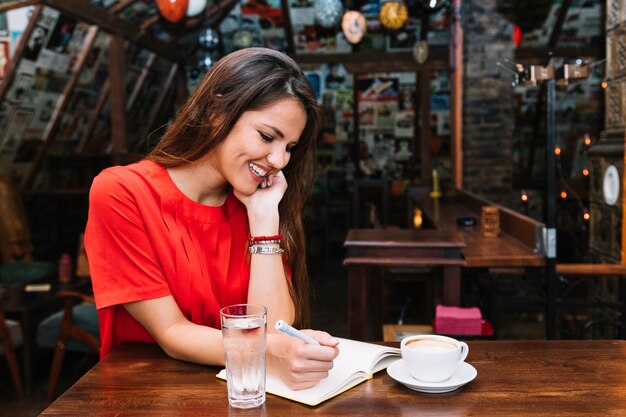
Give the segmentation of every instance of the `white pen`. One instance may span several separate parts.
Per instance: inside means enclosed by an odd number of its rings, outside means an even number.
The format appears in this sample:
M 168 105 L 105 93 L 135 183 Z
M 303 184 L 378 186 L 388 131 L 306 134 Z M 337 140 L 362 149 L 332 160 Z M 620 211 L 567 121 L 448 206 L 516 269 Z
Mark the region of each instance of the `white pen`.
M 317 341 L 299 331 L 288 324 L 282 320 L 278 320 L 275 325 L 275 329 L 283 333 L 288 335 L 299 339 L 309 344 L 320 345 Z

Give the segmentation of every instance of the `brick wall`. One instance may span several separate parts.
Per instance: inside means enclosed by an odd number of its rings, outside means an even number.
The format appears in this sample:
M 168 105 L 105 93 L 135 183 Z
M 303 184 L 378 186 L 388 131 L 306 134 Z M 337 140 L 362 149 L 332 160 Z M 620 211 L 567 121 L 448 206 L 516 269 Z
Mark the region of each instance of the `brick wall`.
M 463 187 L 488 199 L 510 207 L 518 208 L 519 193 L 513 190 L 512 142 L 514 123 L 514 93 L 511 83 L 513 79 L 511 74 L 497 66 L 497 61 L 505 59 L 514 60 L 514 45 L 512 41 L 513 24 L 497 11 L 497 0 L 463 0 L 464 54 L 463 131 Z

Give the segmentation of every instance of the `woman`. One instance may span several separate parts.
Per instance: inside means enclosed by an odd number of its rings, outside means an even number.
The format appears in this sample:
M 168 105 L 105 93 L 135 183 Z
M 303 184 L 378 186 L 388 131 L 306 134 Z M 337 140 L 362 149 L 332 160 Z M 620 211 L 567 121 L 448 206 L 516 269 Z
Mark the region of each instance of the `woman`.
M 279 319 L 302 326 L 307 324 L 307 275 L 301 214 L 306 194 L 310 188 L 314 163 L 314 144 L 320 129 L 320 111 L 310 84 L 295 62 L 284 54 L 264 48 L 249 48 L 227 55 L 212 67 L 156 147 L 140 163 L 106 169 L 94 180 L 90 193 L 90 206 L 85 242 L 99 315 L 103 357 L 118 344 L 127 341 L 158 343 L 170 357 L 205 364 L 222 365 L 224 361 L 219 313 L 220 307 L 238 303 L 262 304 L 268 307 L 268 329 Z M 320 342 L 321 346 L 307 345 L 299 340 L 269 330 L 267 346 L 267 368 L 295 389 L 310 387 L 326 377 L 338 352 L 336 339 L 323 332 L 307 330 L 308 334 Z

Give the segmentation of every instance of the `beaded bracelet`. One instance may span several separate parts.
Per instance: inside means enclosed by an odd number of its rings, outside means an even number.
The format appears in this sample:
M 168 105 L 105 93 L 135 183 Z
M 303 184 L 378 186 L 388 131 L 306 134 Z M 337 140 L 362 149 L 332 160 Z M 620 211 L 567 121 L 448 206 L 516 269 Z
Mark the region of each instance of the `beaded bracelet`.
M 262 242 L 265 243 L 272 241 L 271 243 L 280 243 L 283 237 L 283 234 L 276 234 L 278 235 L 262 236 L 248 236 L 248 241 L 250 245 L 251 245 Z M 273 242 L 276 241 L 278 242 Z

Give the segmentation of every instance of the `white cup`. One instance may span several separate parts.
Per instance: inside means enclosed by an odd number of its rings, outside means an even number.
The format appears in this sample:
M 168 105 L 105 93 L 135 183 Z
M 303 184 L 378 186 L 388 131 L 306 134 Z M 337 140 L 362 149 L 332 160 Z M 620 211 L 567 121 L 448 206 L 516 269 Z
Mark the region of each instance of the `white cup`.
M 426 382 L 442 382 L 448 379 L 455 373 L 459 366 L 466 358 L 469 352 L 469 348 L 467 344 L 449 337 L 437 335 L 415 335 L 404 338 L 401 342 L 401 352 L 404 363 L 410 375 L 415 379 Z

